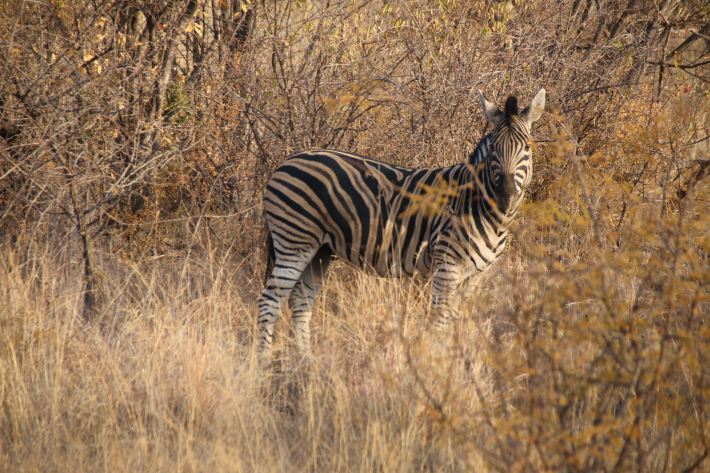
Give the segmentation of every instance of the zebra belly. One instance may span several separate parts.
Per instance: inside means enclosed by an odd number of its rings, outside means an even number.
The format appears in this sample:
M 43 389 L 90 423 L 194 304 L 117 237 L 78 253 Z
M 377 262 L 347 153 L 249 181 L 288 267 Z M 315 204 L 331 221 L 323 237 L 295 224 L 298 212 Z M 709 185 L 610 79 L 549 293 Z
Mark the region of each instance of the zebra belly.
M 370 228 L 374 228 L 372 246 L 358 245 L 358 239 L 338 241 L 331 233 L 326 234 L 324 243 L 328 245 L 337 257 L 360 269 L 373 272 L 379 276 L 390 277 L 412 276 L 416 273 L 425 275 L 429 273 L 430 254 L 427 240 L 406 240 L 408 233 L 407 228 L 390 222 L 383 225 L 381 221 L 376 220 L 370 222 Z

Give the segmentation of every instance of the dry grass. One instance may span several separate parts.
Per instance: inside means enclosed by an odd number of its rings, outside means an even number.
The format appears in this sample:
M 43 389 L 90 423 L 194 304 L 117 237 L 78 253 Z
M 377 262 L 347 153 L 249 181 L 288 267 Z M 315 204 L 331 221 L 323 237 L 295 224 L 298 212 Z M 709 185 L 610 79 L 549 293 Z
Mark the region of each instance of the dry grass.
M 450 334 L 427 331 L 427 288 L 417 281 L 380 279 L 336 265 L 323 290 L 313 322 L 314 358 L 309 366 L 302 363 L 290 347 L 287 316 L 280 321 L 277 370 L 265 373 L 256 367 L 254 348 L 255 290 L 260 285 L 251 261 L 229 262 L 213 253 L 194 255 L 188 260 L 161 260 L 140 266 L 106 253 L 95 259 L 106 288 L 99 320 L 88 324 L 82 317 L 83 294 L 80 267 L 71 260 L 73 249 L 31 244 L 25 251 L 8 251 L 0 261 L 0 305 L 3 309 L 0 361 L 0 460 L 4 471 L 495 471 L 567 468 L 584 471 L 595 465 L 605 469 L 640 462 L 652 471 L 676 471 L 697 461 L 707 419 L 702 403 L 708 391 L 701 364 L 708 354 L 706 316 L 696 313 L 698 336 L 674 330 L 675 351 L 698 350 L 666 361 L 659 339 L 646 339 L 645 352 L 615 364 L 615 356 L 626 357 L 631 344 L 605 345 L 596 334 L 612 338 L 645 336 L 662 328 L 651 312 L 631 318 L 651 325 L 629 330 L 623 323 L 627 316 L 608 316 L 600 305 L 579 292 L 561 308 L 565 321 L 555 309 L 569 287 L 554 274 L 541 275 L 534 256 L 517 251 L 499 263 L 478 294 L 464 294 L 462 308 L 466 318 Z M 662 366 L 664 372 L 652 385 L 655 410 L 648 408 L 644 391 L 629 397 L 628 368 L 644 373 Z M 624 457 L 622 446 L 626 428 L 636 426 L 638 412 L 648 416 L 642 425 L 645 457 Z M 632 297 L 634 281 L 625 276 L 617 281 L 621 303 Z M 598 376 L 607 376 L 609 386 L 599 383 Z M 671 372 L 674 366 L 681 369 L 684 377 Z
M 210 284 L 170 282 L 179 273 L 168 268 L 150 273 L 126 267 L 112 276 L 125 286 L 113 293 L 106 315 L 112 325 L 88 325 L 81 319 L 82 289 L 69 264 L 58 261 L 47 248 L 37 248 L 23 261 L 17 253 L 5 254 L 2 261 L 2 354 L 0 358 L 0 400 L 2 411 L 1 463 L 7 471 L 413 471 L 431 463 L 461 468 L 482 464 L 478 454 L 458 444 L 432 445 L 429 406 L 412 374 L 403 341 L 421 335 L 426 301 L 414 286 L 353 274 L 347 281 L 332 277 L 326 289 L 329 317 L 320 310 L 314 322 L 316 344 L 313 365 L 305 372 L 294 359 L 285 358 L 282 374 L 266 375 L 255 367 L 252 340 L 255 308 L 252 297 L 239 297 L 245 274 L 204 275 Z M 416 344 L 418 352 L 428 355 L 415 363 L 433 363 L 447 352 L 439 340 L 429 338 Z M 481 354 L 471 355 L 475 368 L 458 369 L 451 389 L 463 389 L 466 380 L 481 373 Z M 426 384 L 439 381 L 445 370 L 426 378 Z M 477 402 L 460 404 L 475 411 Z M 473 337 L 476 330 L 471 326 L 464 336 Z M 478 379 L 487 392 L 486 379 Z

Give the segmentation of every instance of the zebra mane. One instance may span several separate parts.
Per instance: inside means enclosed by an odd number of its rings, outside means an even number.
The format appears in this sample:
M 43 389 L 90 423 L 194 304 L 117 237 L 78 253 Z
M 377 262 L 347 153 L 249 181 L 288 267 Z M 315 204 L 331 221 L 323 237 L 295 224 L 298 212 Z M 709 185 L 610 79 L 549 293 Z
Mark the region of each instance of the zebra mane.
M 519 113 L 517 97 L 510 95 L 506 100 L 504 109 L 505 117 L 508 121 L 512 116 L 520 114 Z

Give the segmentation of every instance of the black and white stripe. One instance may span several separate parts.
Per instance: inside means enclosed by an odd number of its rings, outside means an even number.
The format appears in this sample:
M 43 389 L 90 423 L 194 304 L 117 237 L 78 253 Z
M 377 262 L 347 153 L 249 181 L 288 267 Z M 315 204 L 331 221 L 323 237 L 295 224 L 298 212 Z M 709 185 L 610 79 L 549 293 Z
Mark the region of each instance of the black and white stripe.
M 525 111 L 519 112 L 516 98 L 508 97 L 504 112 L 480 94 L 484 116 L 495 128 L 479 142 L 468 162 L 450 167 L 418 170 L 390 165 L 346 152 L 331 150 L 311 150 L 292 155 L 277 168 L 268 182 L 264 196 L 264 211 L 269 237 L 269 258 L 265 287 L 258 301 L 259 344 L 262 354 L 272 345 L 274 324 L 287 297 L 292 311 L 297 346 L 304 352 L 310 351 L 309 323 L 314 300 L 332 257 L 342 258 L 358 268 L 370 269 L 382 276 L 399 276 L 419 273 L 432 279 L 432 309 L 438 314 L 437 324 L 444 325 L 455 316 L 451 301 L 455 290 L 465 279 L 481 273 L 497 259 L 504 249 L 510 223 L 518 208 L 532 175 L 531 151 L 529 146 L 531 126 L 543 113 L 546 93 L 542 88 Z M 422 199 L 433 198 L 432 189 L 446 189 L 446 202 L 433 212 L 421 203 Z

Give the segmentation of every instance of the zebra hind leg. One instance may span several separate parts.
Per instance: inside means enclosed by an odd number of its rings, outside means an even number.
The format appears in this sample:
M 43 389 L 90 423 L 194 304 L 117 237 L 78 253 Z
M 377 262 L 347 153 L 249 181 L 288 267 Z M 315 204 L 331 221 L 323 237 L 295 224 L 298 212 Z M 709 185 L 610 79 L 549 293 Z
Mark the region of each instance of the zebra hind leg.
M 258 349 L 260 355 L 263 359 L 270 352 L 273 342 L 274 328 L 284 302 L 289 296 L 304 271 L 311 261 L 317 249 L 305 249 L 287 254 L 276 252 L 271 270 L 268 276 L 263 290 L 257 301 L 258 313 L 259 344 Z
M 332 251 L 326 246 L 322 246 L 316 254 L 303 272 L 301 278 L 292 291 L 289 298 L 289 305 L 292 311 L 293 331 L 297 349 L 303 356 L 309 356 L 311 351 L 310 340 L 310 320 L 315 299 L 320 289 L 323 278 L 331 261 L 332 255 Z

